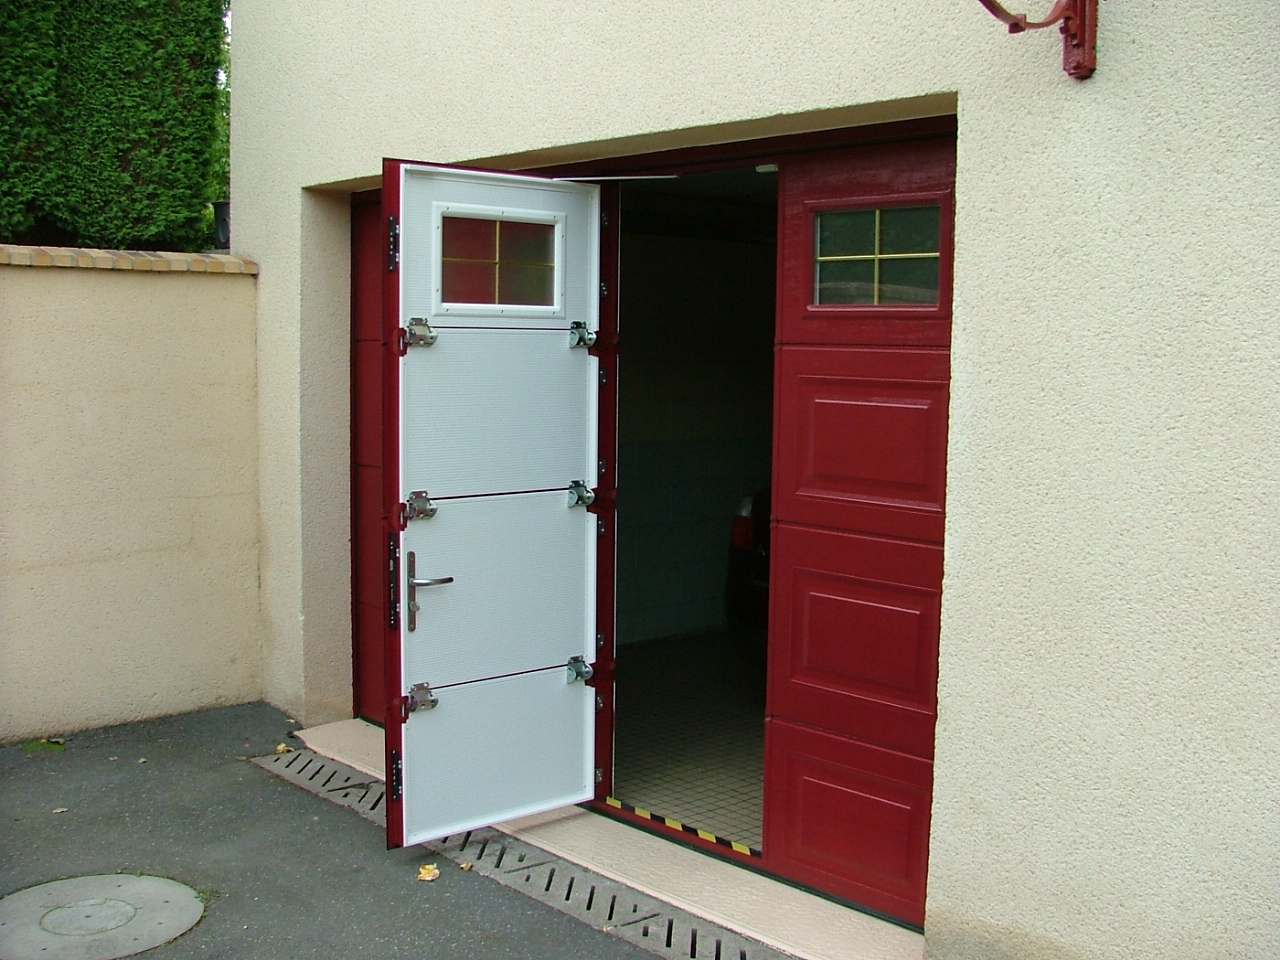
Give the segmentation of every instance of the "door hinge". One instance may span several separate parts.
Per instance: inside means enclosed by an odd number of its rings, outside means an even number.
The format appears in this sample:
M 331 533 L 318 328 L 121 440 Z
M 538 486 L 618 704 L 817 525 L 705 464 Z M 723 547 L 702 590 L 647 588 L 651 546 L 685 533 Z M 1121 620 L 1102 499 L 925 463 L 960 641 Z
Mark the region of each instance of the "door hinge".
M 394 271 L 398 268 L 400 241 L 400 230 L 398 217 L 393 215 L 388 218 L 388 261 L 389 271 Z
M 399 537 L 393 534 L 388 536 L 389 590 L 389 610 L 388 621 L 390 629 L 398 629 L 400 610 L 400 554 Z
M 597 333 L 588 329 L 584 321 L 573 321 L 569 329 L 571 349 L 580 347 L 591 348 L 597 341 Z
M 403 783 L 403 770 L 400 752 L 393 749 L 390 753 L 390 768 L 388 782 L 390 801 L 397 802 L 402 799 Z
M 412 713 L 420 710 L 430 710 L 436 708 L 439 702 L 429 683 L 422 682 L 413 685 L 406 697 L 408 711 Z
M 399 356 L 405 356 L 411 347 L 429 347 L 435 344 L 439 335 L 424 318 L 411 318 L 407 327 L 399 328 L 397 345 Z
M 589 681 L 594 675 L 594 668 L 588 664 L 583 656 L 576 655 L 568 659 L 567 666 L 567 683 L 572 683 L 578 680 Z
M 589 507 L 596 499 L 595 493 L 580 480 L 572 480 L 568 486 L 569 502 L 570 507 L 582 506 Z
M 399 510 L 400 530 L 404 529 L 410 521 L 418 519 L 430 519 L 436 516 L 438 509 L 437 505 L 431 500 L 427 491 L 412 491 L 406 501 L 400 503 Z

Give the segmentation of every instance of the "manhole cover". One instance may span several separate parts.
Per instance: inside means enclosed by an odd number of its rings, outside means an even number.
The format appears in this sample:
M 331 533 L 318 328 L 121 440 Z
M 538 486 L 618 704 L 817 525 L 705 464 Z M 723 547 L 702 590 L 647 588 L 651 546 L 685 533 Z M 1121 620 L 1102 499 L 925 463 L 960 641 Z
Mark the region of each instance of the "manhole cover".
M 7 960 L 108 960 L 133 955 L 168 942 L 190 929 L 202 916 L 203 906 L 195 891 L 179 882 L 161 877 L 112 874 L 65 879 L 27 888 L 0 899 L 0 956 Z

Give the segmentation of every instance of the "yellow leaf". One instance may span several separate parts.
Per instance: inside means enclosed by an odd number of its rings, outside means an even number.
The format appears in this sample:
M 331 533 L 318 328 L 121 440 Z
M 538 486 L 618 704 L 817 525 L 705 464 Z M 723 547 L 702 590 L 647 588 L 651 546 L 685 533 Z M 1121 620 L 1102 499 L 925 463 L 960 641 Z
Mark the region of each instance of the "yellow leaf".
M 473 862 L 463 862 L 459 864 L 460 869 L 464 871 L 471 871 L 473 868 Z
M 426 864 L 419 867 L 419 874 L 417 878 L 420 881 L 433 881 L 440 876 L 440 872 L 436 864 Z
M 55 808 L 52 812 L 56 814 L 67 813 L 69 808 L 63 807 Z
M 275 751 L 277 755 L 282 755 L 294 752 L 294 748 L 290 747 L 284 743 L 281 743 L 276 746 Z

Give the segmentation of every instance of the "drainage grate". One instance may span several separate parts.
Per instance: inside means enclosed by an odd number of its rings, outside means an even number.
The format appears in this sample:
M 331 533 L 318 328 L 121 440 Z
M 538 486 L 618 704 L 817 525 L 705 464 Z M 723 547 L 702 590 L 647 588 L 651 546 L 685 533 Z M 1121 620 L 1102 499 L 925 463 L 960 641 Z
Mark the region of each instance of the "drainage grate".
M 421 845 L 426 852 L 466 864 L 477 872 L 601 930 L 613 934 L 659 956 L 689 960 L 792 960 L 790 955 L 739 934 L 489 827 Z M 340 762 L 306 749 L 254 759 L 255 764 L 310 792 L 350 808 L 369 820 L 385 825 L 385 784 Z
M 271 755 L 254 759 L 254 763 L 292 783 L 333 802 L 353 809 L 363 817 L 381 825 L 385 825 L 385 784 L 379 779 L 371 777 L 340 762 L 323 756 L 307 749 L 280 755 Z
M 659 955 L 684 960 L 782 960 L 789 955 L 574 864 L 537 847 L 488 827 L 463 835 L 421 845 L 425 849 L 461 863 L 471 863 L 473 870 L 600 929 Z

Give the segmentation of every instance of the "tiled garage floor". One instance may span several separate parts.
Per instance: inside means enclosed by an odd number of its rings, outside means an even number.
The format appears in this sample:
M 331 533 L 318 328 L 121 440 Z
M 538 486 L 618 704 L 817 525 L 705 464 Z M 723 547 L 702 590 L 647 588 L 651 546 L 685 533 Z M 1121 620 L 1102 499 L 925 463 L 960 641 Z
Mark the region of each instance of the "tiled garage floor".
M 619 800 L 757 849 L 761 848 L 764 741 L 763 678 L 753 678 L 740 663 L 726 634 L 714 633 L 688 638 L 655 640 L 621 646 L 618 657 L 614 795 Z

